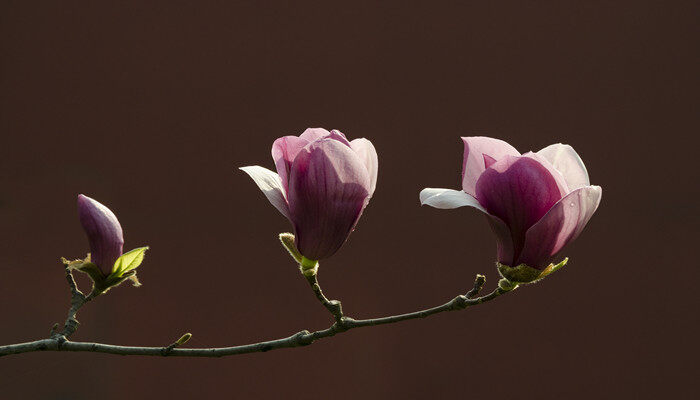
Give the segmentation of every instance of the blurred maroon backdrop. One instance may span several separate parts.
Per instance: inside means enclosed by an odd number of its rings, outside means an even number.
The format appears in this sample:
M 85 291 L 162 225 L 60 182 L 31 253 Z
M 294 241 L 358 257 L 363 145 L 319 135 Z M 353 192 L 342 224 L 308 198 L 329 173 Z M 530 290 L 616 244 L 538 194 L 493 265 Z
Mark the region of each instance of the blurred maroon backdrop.
M 698 375 L 697 264 L 698 173 L 696 163 L 699 79 L 698 2 L 608 1 L 578 2 L 219 2 L 50 2 L 2 1 L 0 9 L 0 345 L 46 337 L 52 324 L 64 320 L 69 298 L 58 257 L 83 257 L 88 246 L 77 219 L 75 196 L 84 192 L 114 209 L 125 229 L 126 249 L 147 244 L 152 248 L 139 273 L 143 288 L 121 287 L 87 306 L 78 316 L 82 324 L 73 339 L 129 345 L 167 345 L 186 331 L 195 334 L 188 346 L 225 346 L 287 336 L 300 330 L 325 328 L 332 322 L 275 238 L 291 227 L 237 167 L 254 164 L 273 167 L 269 151 L 273 139 L 314 126 L 342 129 L 350 138 L 370 137 L 380 154 L 379 188 L 353 235 L 338 255 L 322 263 L 320 280 L 329 297 L 340 299 L 349 315 L 360 318 L 399 313 L 439 304 L 469 289 L 475 273 L 486 273 L 488 290 L 496 284 L 495 242 L 484 219 L 472 209 L 442 211 L 418 206 L 418 192 L 424 187 L 459 187 L 463 135 L 485 135 L 503 138 L 525 152 L 559 141 L 575 146 L 587 164 L 592 182 L 604 188 L 602 205 L 582 236 L 568 251 L 570 266 L 546 281 L 477 308 L 394 325 L 356 330 L 305 347 L 221 359 L 145 358 L 82 353 L 34 353 L 0 358 L 0 397 L 8 399 L 121 399 L 142 394 L 154 398 L 541 398 L 689 398 Z

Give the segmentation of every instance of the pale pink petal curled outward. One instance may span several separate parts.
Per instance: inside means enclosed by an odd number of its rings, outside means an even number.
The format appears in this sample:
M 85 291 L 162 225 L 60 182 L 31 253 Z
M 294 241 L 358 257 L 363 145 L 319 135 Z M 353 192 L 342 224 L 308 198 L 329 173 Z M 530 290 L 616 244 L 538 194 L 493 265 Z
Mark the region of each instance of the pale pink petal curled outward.
M 114 213 L 108 208 L 102 204 L 91 198 L 80 194 L 77 201 L 78 205 L 79 220 L 88 238 L 92 263 L 96 264 L 105 274 L 109 274 L 115 262 L 122 254 L 124 241 L 122 228 Z
M 445 189 L 437 188 L 425 188 L 420 192 L 420 196 L 421 205 L 428 205 L 435 208 L 442 209 L 452 209 L 467 206 L 475 208 L 485 214 L 492 229 L 497 236 L 497 247 L 498 259 L 505 259 L 512 258 L 513 251 L 513 244 L 508 226 L 498 217 L 489 213 L 474 197 L 460 190 Z
M 452 209 L 467 206 L 473 207 L 485 213 L 488 213 L 475 198 L 471 195 L 459 190 L 435 188 L 425 188 L 420 193 L 419 197 L 422 205 L 427 205 L 441 209 Z
M 273 143 L 272 154 L 277 169 L 277 173 L 258 166 L 241 167 L 253 179 L 269 200 L 292 223 L 295 233 L 295 243 L 301 254 L 310 259 L 317 260 L 329 257 L 340 248 L 354 228 L 376 187 L 378 164 L 376 151 L 371 142 L 365 139 L 357 139 L 349 142 L 343 133 L 336 130 L 330 131 L 320 128 L 309 128 L 299 136 L 286 136 L 278 139 Z
M 490 162 L 497 161 L 507 155 L 516 156 L 521 155 L 516 149 L 506 142 L 501 140 L 487 137 L 461 137 L 464 144 L 464 151 L 462 177 L 462 187 L 463 191 L 473 196 L 475 195 L 475 189 L 477 180 L 486 168 L 485 163 Z
M 522 155 L 507 143 L 497 139 L 482 137 L 464 137 L 463 182 L 463 191 L 427 188 L 420 192 L 420 203 L 443 209 L 472 206 L 485 214 L 497 238 L 497 258 L 500 264 L 513 267 L 523 264 L 542 272 L 563 248 L 578 236 L 599 205 L 602 191 L 599 186 L 590 186 L 587 172 L 582 160 L 571 146 L 560 144 L 551 145 L 535 153 L 528 152 Z
M 257 166 L 248 166 L 239 168 L 249 175 L 274 207 L 278 209 L 285 217 L 289 219 L 289 209 L 285 194 L 285 190 L 278 174 L 263 167 Z

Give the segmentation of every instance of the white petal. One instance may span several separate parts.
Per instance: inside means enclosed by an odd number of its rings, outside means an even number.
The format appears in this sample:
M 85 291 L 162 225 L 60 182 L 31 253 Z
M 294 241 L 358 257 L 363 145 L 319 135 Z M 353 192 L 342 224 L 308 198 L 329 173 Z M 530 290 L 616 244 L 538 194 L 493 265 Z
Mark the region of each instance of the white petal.
M 557 170 L 562 174 L 568 186 L 570 191 L 574 190 L 581 187 L 590 185 L 589 177 L 585 166 L 582 160 L 574 149 L 569 145 L 558 143 L 546 147 L 536 153 L 549 161 L 553 166 Z
M 355 139 L 350 142 L 350 146 L 361 159 L 369 172 L 370 180 L 370 197 L 375 190 L 378 172 L 378 157 L 375 149 L 372 143 L 368 140 L 364 138 L 358 138 L 360 139 Z
M 251 177 L 273 206 L 279 210 L 283 215 L 289 219 L 289 207 L 284 192 L 281 179 L 278 174 L 268 169 L 258 166 L 247 166 L 238 168 L 245 172 Z
M 445 189 L 437 188 L 425 188 L 420 193 L 420 200 L 422 205 L 427 205 L 441 209 L 452 209 L 467 206 L 473 207 L 487 214 L 486 210 L 485 210 L 474 197 L 460 190 Z

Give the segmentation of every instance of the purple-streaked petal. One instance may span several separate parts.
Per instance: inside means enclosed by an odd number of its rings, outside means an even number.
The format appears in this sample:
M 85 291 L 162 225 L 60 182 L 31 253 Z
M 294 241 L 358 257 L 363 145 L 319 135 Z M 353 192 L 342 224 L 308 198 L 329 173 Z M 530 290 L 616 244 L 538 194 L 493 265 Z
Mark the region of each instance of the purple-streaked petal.
M 309 143 L 307 140 L 294 136 L 286 136 L 276 139 L 273 144 L 271 152 L 276 168 L 278 174 L 283 186 L 285 193 L 287 192 L 288 186 L 289 170 L 294 159 L 300 150 Z
M 291 221 L 288 204 L 286 199 L 282 182 L 278 174 L 268 169 L 258 166 L 248 166 L 239 168 L 250 176 L 270 202 L 277 209 L 287 218 Z
M 582 231 L 600 204 L 602 193 L 601 186 L 586 186 L 573 191 L 559 201 L 536 223 L 527 231 L 524 246 L 516 264 L 523 263 L 540 270 L 548 266 L 552 260 L 562 249 L 568 243 L 574 240 Z
M 289 184 L 289 196 L 290 214 L 295 230 L 296 244 L 301 254 L 310 259 L 317 260 L 329 257 L 339 249 L 352 231 L 369 199 L 370 179 L 367 169 L 358 155 L 349 147 L 335 140 L 329 138 L 315 141 L 304 148 L 297 156 L 292 165 Z
M 570 191 L 582 187 L 590 185 L 589 177 L 585 166 L 582 160 L 575 150 L 569 145 L 558 143 L 546 147 L 536 153 L 549 161 L 553 166 L 557 170 L 561 173 L 567 183 Z
M 111 273 L 113 265 L 117 259 L 122 253 L 124 240 L 123 239 L 123 232 L 119 222 L 113 212 L 104 205 L 89 197 L 80 194 L 77 201 L 78 205 L 79 220 L 88 237 L 92 262 L 98 266 L 105 274 Z
M 562 198 L 560 188 L 555 179 L 547 168 L 536 160 L 530 157 L 505 156 L 483 172 L 476 185 L 476 199 L 486 209 L 488 213 L 501 219 L 509 229 L 513 244 L 512 260 L 517 259 L 525 240 L 525 234 L 529 228 L 544 216 L 554 204 Z
M 545 168 L 550 172 L 560 190 L 561 197 L 563 197 L 571 191 L 563 175 L 544 157 L 536 153 L 528 152 L 522 155 L 523 157 L 527 157 L 537 161 Z
M 368 171 L 370 179 L 370 197 L 375 192 L 378 173 L 378 158 L 376 150 L 372 143 L 368 140 L 364 138 L 358 138 L 360 139 L 355 139 L 350 142 L 350 146 L 355 153 L 359 156 Z
M 308 142 L 312 142 L 330 135 L 330 133 L 328 130 L 321 128 L 307 128 L 299 137 L 308 141 Z
M 496 236 L 497 242 L 497 261 L 503 264 L 510 265 L 514 259 L 514 242 L 510 230 L 506 224 L 499 218 L 490 214 L 485 213 L 490 226 Z
M 515 148 L 506 142 L 501 140 L 487 137 L 462 137 L 464 145 L 464 153 L 462 169 L 462 187 L 465 192 L 473 196 L 476 195 L 475 189 L 477 181 L 486 168 L 484 155 L 485 155 L 496 161 L 497 161 L 508 155 L 513 156 L 519 156 L 520 154 Z
M 460 190 L 445 189 L 439 188 L 425 188 L 420 193 L 419 197 L 422 205 L 428 205 L 435 208 L 442 209 L 452 209 L 467 206 L 473 207 L 484 213 L 488 214 L 487 212 L 474 197 Z

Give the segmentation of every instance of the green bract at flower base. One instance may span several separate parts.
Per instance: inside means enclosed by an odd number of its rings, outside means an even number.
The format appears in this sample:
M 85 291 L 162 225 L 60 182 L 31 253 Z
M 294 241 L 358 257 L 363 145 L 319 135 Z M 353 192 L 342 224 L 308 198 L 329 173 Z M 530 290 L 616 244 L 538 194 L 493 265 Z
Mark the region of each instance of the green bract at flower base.
M 317 274 L 319 263 L 317 260 L 312 260 L 302 256 L 302 261 L 300 264 L 300 270 L 304 276 L 313 276 Z
M 290 255 L 299 265 L 301 273 L 305 276 L 315 276 L 318 270 L 319 262 L 316 260 L 312 260 L 302 255 L 297 248 L 295 242 L 295 236 L 291 233 L 286 232 L 279 234 L 279 238 L 283 246 L 288 251 Z
M 136 275 L 136 269 L 143 261 L 146 251 L 150 247 L 140 247 L 123 254 L 116 260 L 109 275 L 105 275 L 96 264 L 91 261 L 91 256 L 89 253 L 86 258 L 69 261 L 65 258 L 61 258 L 62 263 L 70 270 L 76 270 L 87 274 L 93 282 L 92 295 L 95 296 L 105 293 L 110 289 L 119 285 L 129 279 L 135 287 L 141 285 Z
M 524 264 L 521 264 L 515 267 L 511 267 L 497 262 L 497 267 L 501 276 L 508 281 L 514 284 L 526 284 L 538 282 L 567 264 L 569 258 L 566 258 L 558 264 L 551 264 L 541 271 Z
M 301 264 L 303 256 L 299 252 L 295 244 L 295 237 L 292 233 L 287 232 L 279 234 L 279 238 L 283 246 L 288 251 L 290 255 L 297 263 Z

